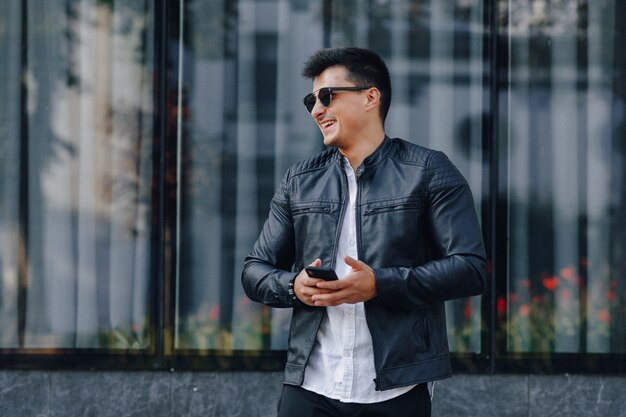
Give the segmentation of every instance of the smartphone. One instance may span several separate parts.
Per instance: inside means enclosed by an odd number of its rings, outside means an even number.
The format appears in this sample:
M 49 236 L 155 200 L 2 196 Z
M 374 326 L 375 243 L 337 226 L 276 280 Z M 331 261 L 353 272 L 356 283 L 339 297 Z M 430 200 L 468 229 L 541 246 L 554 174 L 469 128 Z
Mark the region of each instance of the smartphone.
M 337 280 L 338 278 L 334 270 L 331 268 L 309 266 L 305 268 L 306 273 L 311 277 L 326 280 L 326 281 Z

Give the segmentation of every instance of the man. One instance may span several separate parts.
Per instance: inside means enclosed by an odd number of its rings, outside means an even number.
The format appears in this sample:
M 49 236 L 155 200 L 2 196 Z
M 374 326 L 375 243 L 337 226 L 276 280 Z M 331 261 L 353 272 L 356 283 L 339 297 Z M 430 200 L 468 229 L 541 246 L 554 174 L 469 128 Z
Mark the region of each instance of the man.
M 445 323 L 444 300 L 480 294 L 485 284 L 486 260 L 481 233 L 468 184 L 444 154 L 384 135 L 384 124 L 391 100 L 390 77 L 385 63 L 374 52 L 356 47 L 318 50 L 305 64 L 303 75 L 313 80 L 313 91 L 303 102 L 321 131 L 328 150 L 289 168 L 271 202 L 270 214 L 252 251 L 246 259 L 241 281 L 249 298 L 274 307 L 293 308 L 283 390 L 279 406 L 279 417 L 332 416 L 431 416 L 428 383 L 451 375 Z M 327 281 L 307 275 L 306 266 L 331 267 L 340 279 Z

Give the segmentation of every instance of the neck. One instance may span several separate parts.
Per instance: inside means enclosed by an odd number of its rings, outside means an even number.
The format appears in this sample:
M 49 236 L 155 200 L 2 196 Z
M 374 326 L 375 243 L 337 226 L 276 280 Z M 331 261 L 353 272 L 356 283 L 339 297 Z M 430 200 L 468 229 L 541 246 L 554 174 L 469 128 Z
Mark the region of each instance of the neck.
M 356 170 L 368 156 L 375 152 L 385 138 L 385 131 L 382 128 L 369 130 L 367 134 L 358 137 L 351 146 L 340 147 L 339 150 L 348 160 L 353 170 Z

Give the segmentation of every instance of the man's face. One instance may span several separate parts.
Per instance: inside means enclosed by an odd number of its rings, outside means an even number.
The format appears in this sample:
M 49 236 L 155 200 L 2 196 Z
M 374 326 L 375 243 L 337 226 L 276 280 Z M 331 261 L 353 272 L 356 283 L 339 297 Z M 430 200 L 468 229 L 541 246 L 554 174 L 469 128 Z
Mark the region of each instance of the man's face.
M 333 94 L 331 102 L 326 108 L 317 100 L 311 114 L 323 134 L 325 145 L 346 149 L 355 143 L 359 136 L 359 130 L 362 126 L 363 111 L 362 107 L 365 100 L 363 92 L 355 91 L 338 91 Z M 325 87 L 355 87 L 354 82 L 348 81 L 346 77 L 346 71 L 345 67 L 334 66 L 327 69 L 314 79 L 313 90 L 316 94 L 319 89 Z

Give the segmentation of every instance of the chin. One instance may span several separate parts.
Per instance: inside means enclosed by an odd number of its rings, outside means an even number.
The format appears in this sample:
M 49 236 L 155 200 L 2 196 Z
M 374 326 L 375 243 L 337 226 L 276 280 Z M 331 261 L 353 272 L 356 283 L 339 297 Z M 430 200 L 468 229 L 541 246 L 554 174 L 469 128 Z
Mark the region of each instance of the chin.
M 323 141 L 324 145 L 328 146 L 337 147 L 338 145 L 338 140 L 334 137 L 324 137 Z

